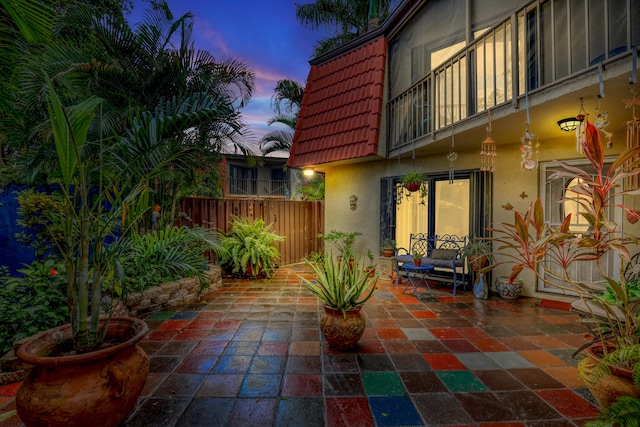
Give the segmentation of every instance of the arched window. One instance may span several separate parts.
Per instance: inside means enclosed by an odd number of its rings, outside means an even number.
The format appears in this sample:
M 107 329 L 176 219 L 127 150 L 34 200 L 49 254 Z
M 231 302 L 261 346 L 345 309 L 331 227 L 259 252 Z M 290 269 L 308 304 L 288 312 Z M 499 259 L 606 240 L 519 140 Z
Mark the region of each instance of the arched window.
M 576 193 L 581 183 L 579 178 L 561 177 L 551 178 L 552 174 L 559 168 L 551 163 L 541 163 L 541 194 L 545 211 L 545 222 L 552 227 L 557 227 L 562 223 L 567 214 L 571 214 L 570 231 L 576 233 L 589 233 L 589 224 L 582 214 L 585 212 L 583 204 L 591 203 L 584 194 Z M 597 282 L 603 279 L 594 261 L 579 261 L 573 263 L 569 273 L 571 277 L 583 282 Z M 601 258 L 601 263 L 607 274 L 614 278 L 619 274 L 620 260 L 611 251 Z M 591 174 L 595 173 L 591 165 L 584 160 L 578 161 L 568 161 L 573 167 L 578 167 Z M 541 281 L 538 285 L 538 291 L 557 293 L 563 293 L 558 288 L 547 286 Z M 616 210 L 610 207 L 606 213 L 608 217 L 619 223 L 622 219 L 613 216 L 621 214 Z M 564 275 L 559 266 L 550 262 L 546 266 L 560 276 Z M 553 278 L 546 278 L 553 282 Z M 606 169 L 609 164 L 604 164 Z
M 591 197 L 578 193 L 574 189 L 579 189 L 581 182 L 581 178 L 574 178 L 568 182 L 565 189 L 563 200 L 563 206 L 564 216 L 571 214 L 570 230 L 579 233 L 586 233 L 589 228 L 589 224 L 582 214 L 584 211 L 584 204 L 589 204 L 592 202 Z

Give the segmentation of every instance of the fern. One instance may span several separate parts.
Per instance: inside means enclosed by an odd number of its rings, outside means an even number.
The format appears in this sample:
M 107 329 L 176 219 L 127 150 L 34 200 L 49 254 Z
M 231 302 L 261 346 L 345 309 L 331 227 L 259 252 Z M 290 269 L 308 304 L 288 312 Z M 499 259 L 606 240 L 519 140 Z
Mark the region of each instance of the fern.
M 603 410 L 600 414 L 598 420 L 586 423 L 586 427 L 606 427 L 629 426 L 636 426 L 640 425 L 640 399 L 629 396 L 620 396 L 610 407 Z
M 260 218 L 253 220 L 232 215 L 232 228 L 222 240 L 222 245 L 226 253 L 221 258 L 221 262 L 231 264 L 233 274 L 241 272 L 246 275 L 250 269 L 253 275 L 265 274 L 270 277 L 276 261 L 281 256 L 276 243 L 284 241 L 284 237 L 272 232 L 273 224 L 266 224 L 264 220 Z

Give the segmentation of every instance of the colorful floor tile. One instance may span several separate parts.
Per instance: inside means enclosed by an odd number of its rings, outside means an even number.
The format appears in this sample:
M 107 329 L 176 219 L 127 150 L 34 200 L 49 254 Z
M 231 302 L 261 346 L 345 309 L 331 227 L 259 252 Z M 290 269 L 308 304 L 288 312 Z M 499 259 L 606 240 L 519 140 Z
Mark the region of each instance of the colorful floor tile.
M 381 291 L 364 306 L 367 328 L 356 349 L 344 352 L 330 348 L 317 328 L 323 311 L 317 299 L 301 286 L 297 273 L 306 274 L 306 266 L 296 265 L 280 268 L 271 280 L 224 279 L 221 287 L 201 297 L 201 303 L 176 307 L 146 316 L 151 331 L 140 344 L 150 358 L 150 376 L 135 409 L 126 422 L 124 427 L 257 426 L 377 427 L 386 426 L 473 426 L 478 427 L 581 426 L 598 416 L 597 404 L 576 374 L 577 359 L 570 356 L 587 339 L 577 317 L 562 305 L 523 297 L 509 302 L 492 295 L 488 300 L 477 300 L 469 289 L 452 296 L 450 287 L 431 286 L 437 298 L 420 300 L 402 292 L 403 286 L 380 280 Z M 0 386 L 0 426 L 22 427 L 14 408 L 19 383 Z

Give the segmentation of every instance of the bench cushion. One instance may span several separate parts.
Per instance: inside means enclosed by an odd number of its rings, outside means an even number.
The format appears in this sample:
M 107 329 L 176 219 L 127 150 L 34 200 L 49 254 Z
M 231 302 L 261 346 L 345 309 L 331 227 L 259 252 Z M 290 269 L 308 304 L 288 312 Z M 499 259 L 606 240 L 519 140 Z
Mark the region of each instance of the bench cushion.
M 437 259 L 442 259 L 451 260 L 457 257 L 458 251 L 457 249 L 433 249 L 431 255 L 430 253 L 430 258 Z

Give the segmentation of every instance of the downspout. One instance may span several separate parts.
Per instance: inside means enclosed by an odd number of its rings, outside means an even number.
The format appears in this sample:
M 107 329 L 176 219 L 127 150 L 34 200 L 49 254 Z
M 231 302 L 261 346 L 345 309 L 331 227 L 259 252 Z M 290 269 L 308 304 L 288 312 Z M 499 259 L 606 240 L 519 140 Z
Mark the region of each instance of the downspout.
M 378 17 L 379 12 L 378 1 L 376 0 L 370 0 L 370 5 L 368 19 L 368 32 L 377 28 L 379 24 L 379 15 Z

